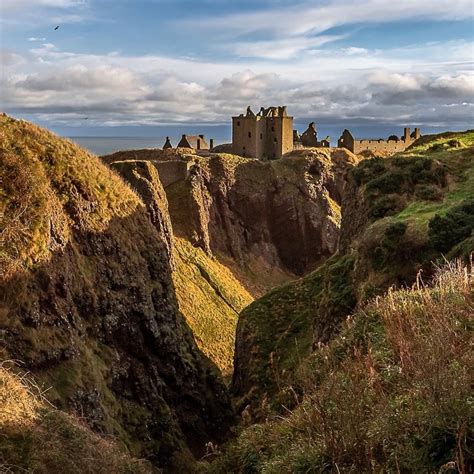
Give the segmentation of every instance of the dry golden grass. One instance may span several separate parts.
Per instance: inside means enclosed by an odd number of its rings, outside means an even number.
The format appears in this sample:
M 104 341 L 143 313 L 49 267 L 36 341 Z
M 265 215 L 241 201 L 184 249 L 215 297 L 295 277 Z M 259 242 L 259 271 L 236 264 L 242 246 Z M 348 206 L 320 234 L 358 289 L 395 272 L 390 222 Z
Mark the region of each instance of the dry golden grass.
M 129 216 L 140 204 L 140 200 L 121 178 L 106 166 L 97 158 L 76 145 L 26 121 L 15 120 L 5 115 L 0 116 L 0 278 L 7 278 L 17 271 L 47 260 L 53 251 L 63 248 L 68 243 L 71 231 L 74 227 L 92 231 L 102 231 L 112 218 Z
M 114 440 L 99 436 L 88 429 L 78 418 L 54 409 L 43 396 L 31 377 L 20 375 L 5 361 L 0 367 L 0 472 L 7 473 L 33 472 L 43 474 L 74 474 L 93 473 L 108 474 L 131 473 L 147 473 L 156 472 L 149 463 L 131 458 L 124 448 L 120 447 Z
M 3 362 L 0 366 L 0 430 L 20 430 L 31 425 L 34 421 L 38 419 L 38 410 L 41 404 L 37 397 L 33 395 L 27 380 L 26 376 L 20 377 L 12 373 L 7 367 L 7 363 Z
M 236 327 L 238 314 L 244 307 L 251 303 L 253 299 L 227 267 L 221 264 L 214 258 L 208 256 L 202 249 L 194 247 L 188 241 L 175 237 L 175 258 L 176 268 L 172 275 L 179 307 L 193 333 L 198 346 L 221 370 L 225 376 L 230 375 L 232 370 Z

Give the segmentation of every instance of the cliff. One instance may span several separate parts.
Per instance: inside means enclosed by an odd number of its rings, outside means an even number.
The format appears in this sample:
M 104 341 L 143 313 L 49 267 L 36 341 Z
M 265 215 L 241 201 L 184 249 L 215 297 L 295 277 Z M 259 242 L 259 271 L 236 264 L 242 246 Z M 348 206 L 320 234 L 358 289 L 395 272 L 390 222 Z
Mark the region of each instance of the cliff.
M 357 158 L 344 150 L 311 149 L 292 152 L 280 160 L 266 162 L 241 158 L 234 155 L 217 154 L 207 158 L 195 158 L 189 179 L 174 183 L 166 188 L 171 218 L 176 235 L 186 239 L 206 252 L 214 255 L 225 264 L 230 267 L 253 294 L 258 295 L 296 275 L 303 275 L 333 254 L 337 247 L 340 223 L 340 206 L 347 173 L 357 162 Z
M 235 337 L 235 329 L 239 312 L 254 300 L 228 268 L 210 255 L 183 238 L 175 237 L 168 210 L 167 198 L 156 167 L 152 161 L 128 160 L 115 162 L 111 159 L 110 164 L 139 194 L 147 208 L 151 221 L 157 225 L 166 238 L 166 243 L 172 266 L 172 276 L 179 309 L 185 318 L 201 351 L 215 363 L 225 376 L 230 376 L 232 372 Z M 117 155 L 122 157 L 126 152 Z
M 235 330 L 238 313 L 251 303 L 252 297 L 293 278 L 295 272 L 305 272 L 334 252 L 339 234 L 341 201 L 347 174 L 357 161 L 356 157 L 343 150 L 299 150 L 276 162 L 264 162 L 220 154 L 204 157 L 179 151 L 142 150 L 116 153 L 102 158 L 136 189 L 147 206 L 152 221 L 157 222 L 156 209 L 162 209 L 159 226 L 165 230 L 165 234 L 175 236 L 169 246 L 174 264 L 173 276 L 179 307 L 192 331 L 199 347 L 227 376 L 231 374 L 234 350 Z M 189 163 L 189 174 L 186 179 L 170 180 L 163 193 L 163 162 L 176 163 L 177 159 Z M 166 177 L 171 178 L 167 168 Z
M 438 264 L 456 257 L 467 259 L 474 248 L 474 132 L 461 133 L 427 137 L 403 153 L 385 160 L 378 158 L 363 161 L 348 173 L 348 180 L 342 202 L 342 225 L 338 252 L 313 272 L 300 279 L 273 290 L 247 307 L 240 315 L 237 329 L 235 367 L 232 388 L 239 412 L 245 411 L 245 417 L 258 420 L 275 411 L 279 412 L 298 403 L 301 394 L 295 385 L 293 375 L 297 369 L 313 350 L 330 341 L 338 333 L 341 324 L 352 311 L 367 300 L 382 294 L 392 285 L 400 286 L 411 285 L 420 275 L 428 280 Z
M 47 398 L 58 407 L 79 414 L 94 431 L 116 436 L 136 455 L 146 457 L 156 465 L 172 470 L 184 467 L 194 454 L 201 455 L 208 440 L 219 441 L 226 436 L 233 417 L 227 394 L 215 368 L 196 346 L 190 330 L 177 307 L 169 258 L 172 245 L 165 210 L 160 208 L 160 196 L 156 197 L 153 218 L 141 198 L 116 174 L 94 157 L 73 144 L 24 121 L 16 121 L 2 114 L 0 118 L 0 170 L 2 177 L 2 238 L 0 299 L 2 358 L 22 361 L 22 367 L 32 372 L 43 387 L 50 387 Z

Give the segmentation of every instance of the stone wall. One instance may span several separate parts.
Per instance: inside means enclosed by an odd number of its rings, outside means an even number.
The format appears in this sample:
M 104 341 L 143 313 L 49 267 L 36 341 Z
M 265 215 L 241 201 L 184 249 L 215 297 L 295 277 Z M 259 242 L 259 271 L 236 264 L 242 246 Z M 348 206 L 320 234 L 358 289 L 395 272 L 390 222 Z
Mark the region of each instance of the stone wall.
M 189 174 L 189 170 L 191 163 L 186 161 L 180 160 L 175 160 L 171 161 L 157 161 L 153 163 L 157 168 L 161 183 L 162 183 L 163 187 L 166 187 L 178 181 L 184 180 L 188 178 Z

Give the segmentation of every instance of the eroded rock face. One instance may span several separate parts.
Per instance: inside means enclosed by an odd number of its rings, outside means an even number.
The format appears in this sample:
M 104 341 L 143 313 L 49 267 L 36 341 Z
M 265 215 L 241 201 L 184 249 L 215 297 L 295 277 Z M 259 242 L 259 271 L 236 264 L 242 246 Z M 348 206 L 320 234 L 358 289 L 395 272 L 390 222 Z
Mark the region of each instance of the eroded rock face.
M 268 267 L 278 267 L 295 274 L 304 274 L 336 251 L 338 241 L 340 222 L 340 204 L 345 184 L 345 174 L 357 161 L 355 156 L 343 150 L 315 150 L 296 151 L 281 160 L 266 162 L 255 160 L 245 160 L 229 155 L 216 155 L 206 160 L 197 161 L 187 182 L 174 184 L 166 189 L 174 228 L 176 233 L 187 238 L 207 251 L 230 257 L 243 266 L 254 260 L 261 260 Z
M 173 471 L 185 470 L 192 453 L 202 456 L 207 440 L 220 441 L 225 437 L 232 421 L 232 411 L 226 390 L 214 366 L 198 351 L 190 330 L 177 309 L 169 262 L 170 240 L 166 233 L 166 213 L 159 209 L 159 199 L 155 199 L 157 208 L 148 210 L 127 185 L 95 158 L 74 145 L 28 123 L 5 118 L 0 123 L 0 151 L 2 160 L 7 155 L 11 175 L 31 161 L 31 170 L 22 178 L 33 197 L 38 194 L 38 213 L 23 214 L 13 221 L 15 208 L 6 208 L 6 221 L 13 240 L 18 237 L 14 222 L 22 224 L 24 236 L 31 241 L 25 248 L 38 249 L 24 262 L 12 246 L 4 249 L 19 263 L 9 268 L 22 268 L 0 280 L 0 309 L 2 357 L 20 361 L 48 391 L 47 396 L 58 407 L 76 412 L 95 430 L 118 437 L 134 454 L 148 458 L 157 465 Z M 18 195 L 20 183 L 12 182 L 7 189 L 8 202 L 21 202 L 23 197 Z M 52 228 L 53 222 L 61 222 L 63 238 L 59 246 Z M 39 195 L 40 187 L 47 199 Z M 47 204 L 54 198 L 55 206 Z M 21 221 L 28 214 L 28 221 Z

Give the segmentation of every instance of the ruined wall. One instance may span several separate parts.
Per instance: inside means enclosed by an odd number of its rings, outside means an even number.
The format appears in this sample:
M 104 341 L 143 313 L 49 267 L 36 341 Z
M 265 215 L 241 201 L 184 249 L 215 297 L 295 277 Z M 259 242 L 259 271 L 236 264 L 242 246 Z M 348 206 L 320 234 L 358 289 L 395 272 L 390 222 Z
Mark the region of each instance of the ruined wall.
M 406 127 L 403 135 L 400 139 L 395 135 L 391 136 L 388 140 L 380 139 L 355 140 L 351 133 L 346 129 L 342 134 L 338 141 L 338 147 L 343 147 L 351 151 L 356 154 L 359 154 L 365 151 L 370 151 L 375 153 L 392 154 L 403 151 L 416 141 L 421 135 L 419 128 L 415 128 L 414 132 L 410 135 L 410 128 Z
M 394 153 L 404 151 L 408 146 L 412 144 L 414 140 L 410 140 L 406 142 L 403 140 L 394 141 L 396 140 L 355 140 L 353 153 L 358 154 L 365 150 L 369 150 L 374 152 L 389 153 Z
M 173 161 L 158 161 L 153 163 L 157 168 L 161 183 L 162 183 L 163 187 L 166 187 L 178 181 L 184 180 L 188 178 L 189 172 L 189 168 L 191 165 L 191 163 L 186 161 L 180 160 Z

